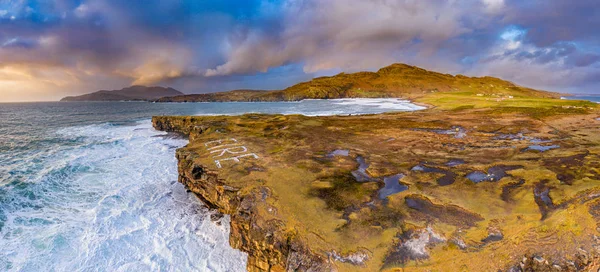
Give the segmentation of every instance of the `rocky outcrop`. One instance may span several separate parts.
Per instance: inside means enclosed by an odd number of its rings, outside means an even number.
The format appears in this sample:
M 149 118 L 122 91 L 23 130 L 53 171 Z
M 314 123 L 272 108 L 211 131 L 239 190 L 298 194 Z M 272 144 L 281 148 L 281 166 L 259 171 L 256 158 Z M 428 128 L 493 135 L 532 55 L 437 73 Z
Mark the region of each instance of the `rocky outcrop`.
M 152 118 L 155 129 L 188 135 L 190 143 L 177 151 L 180 182 L 212 208 L 231 217 L 230 245 L 249 254 L 248 271 L 390 271 L 427 269 L 433 271 L 585 271 L 598 268 L 600 252 L 598 209 L 600 197 L 597 133 L 600 123 L 596 122 L 597 114 L 562 116 L 548 116 L 541 123 L 526 115 L 466 109 L 459 111 L 429 111 L 360 116 L 309 117 L 298 115 L 276 115 L 250 114 L 239 116 L 161 116 Z M 541 140 L 562 147 L 546 152 L 527 152 L 522 149 Z M 386 177 L 399 177 L 395 181 L 404 188 L 382 197 L 381 191 L 392 183 Z M 449 128 L 464 128 L 465 137 L 447 133 Z M 471 174 L 481 172 L 484 180 L 474 179 Z M 569 183 L 560 178 L 570 174 Z M 441 182 L 447 176 L 451 182 Z
M 266 187 L 257 188 L 250 191 L 244 191 L 239 188 L 228 186 L 223 180 L 219 179 L 218 173 L 197 162 L 197 155 L 185 147 L 177 150 L 176 155 L 178 160 L 179 182 L 185 185 L 187 189 L 196 194 L 205 204 L 223 214 L 230 215 L 231 219 L 230 246 L 249 254 L 247 271 L 331 271 L 332 268 L 326 256 L 314 253 L 308 248 L 294 230 L 287 228 L 285 222 L 258 215 L 260 210 L 269 210 L 266 200 L 270 197 L 270 189 Z M 156 129 L 164 131 L 182 133 L 192 138 L 203 131 L 202 127 L 192 126 L 193 118 L 176 120 L 162 117 L 153 117 L 153 124 Z
M 189 137 L 190 141 L 193 141 L 195 136 L 203 131 L 204 127 L 196 125 L 195 117 L 190 116 L 179 118 L 172 118 L 160 116 L 154 116 L 152 120 L 154 128 L 160 131 L 179 133 Z

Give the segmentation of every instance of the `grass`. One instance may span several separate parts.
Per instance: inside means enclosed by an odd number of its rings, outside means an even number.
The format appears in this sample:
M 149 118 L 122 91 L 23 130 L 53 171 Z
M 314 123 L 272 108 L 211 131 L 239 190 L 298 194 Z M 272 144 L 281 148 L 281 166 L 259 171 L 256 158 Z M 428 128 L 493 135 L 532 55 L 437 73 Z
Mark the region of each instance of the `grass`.
M 471 92 L 462 92 L 458 93 L 440 93 L 432 94 L 416 99 L 417 102 L 423 103 L 435 106 L 438 110 L 460 111 L 478 109 L 483 109 L 488 110 L 494 114 L 523 114 L 538 119 L 559 115 L 586 114 L 598 108 L 598 104 L 589 101 L 548 98 L 524 97 L 504 95 L 484 94 L 479 94 Z

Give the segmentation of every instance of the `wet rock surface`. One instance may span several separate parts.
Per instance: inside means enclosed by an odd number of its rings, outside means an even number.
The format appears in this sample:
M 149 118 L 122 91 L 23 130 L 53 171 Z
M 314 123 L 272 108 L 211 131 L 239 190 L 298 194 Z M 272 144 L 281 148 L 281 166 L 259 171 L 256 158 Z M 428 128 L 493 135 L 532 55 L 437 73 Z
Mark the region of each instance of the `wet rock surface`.
M 353 171 L 352 170 L 352 174 L 356 180 L 356 181 L 361 182 L 367 182 L 376 181 L 376 179 L 372 178 L 366 171 L 369 166 L 364 157 L 360 156 L 359 155 L 356 159 L 359 165 L 357 170 Z
M 560 146 L 558 145 L 531 145 L 524 149 L 524 151 L 534 151 L 545 152 L 554 149 L 560 148 Z
M 474 171 L 465 176 L 470 180 L 475 183 L 479 183 L 484 181 L 493 182 L 498 181 L 507 176 L 508 176 L 507 172 L 509 171 L 524 168 L 521 166 L 514 166 L 499 165 L 488 168 L 487 172 L 478 171 Z
M 556 208 L 550 196 L 550 188 L 547 184 L 549 181 L 545 180 L 535 184 L 533 191 L 535 200 L 540 210 L 542 216 L 542 220 L 547 218 L 549 212 L 550 212 Z
M 428 166 L 425 164 L 419 164 L 411 169 L 412 171 L 428 173 L 438 173 L 444 175 L 436 179 L 437 184 L 441 186 L 445 186 L 453 184 L 455 181 L 457 176 L 454 172 L 440 168 L 432 167 Z M 451 167 L 457 166 L 465 163 L 461 160 L 453 160 L 445 164 Z

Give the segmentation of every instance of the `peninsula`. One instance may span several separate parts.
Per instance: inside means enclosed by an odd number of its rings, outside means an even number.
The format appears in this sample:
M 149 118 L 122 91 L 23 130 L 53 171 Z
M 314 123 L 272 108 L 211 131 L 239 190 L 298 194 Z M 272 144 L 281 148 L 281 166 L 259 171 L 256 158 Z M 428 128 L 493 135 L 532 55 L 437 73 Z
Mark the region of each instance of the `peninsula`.
M 147 101 L 156 99 L 167 96 L 173 96 L 182 95 L 184 94 L 172 88 L 158 87 L 134 86 L 124 88 L 120 90 L 113 90 L 111 91 L 103 90 L 79 96 L 71 96 L 61 99 L 62 102 L 85 101 Z
M 444 75 L 405 65 L 393 65 L 374 73 L 343 74 L 296 85 L 285 90 L 266 93 L 244 92 L 245 100 L 251 101 L 346 97 L 403 97 L 428 106 L 427 110 L 375 115 L 315 117 L 296 115 L 188 116 L 162 116 L 153 118 L 153 126 L 159 130 L 182 133 L 189 137 L 189 144 L 177 150 L 179 181 L 210 207 L 231 217 L 230 245 L 249 254 L 248 271 L 574 271 L 597 270 L 600 265 L 600 211 L 600 111 L 596 103 L 559 99 L 557 94 L 525 88 L 499 79 Z

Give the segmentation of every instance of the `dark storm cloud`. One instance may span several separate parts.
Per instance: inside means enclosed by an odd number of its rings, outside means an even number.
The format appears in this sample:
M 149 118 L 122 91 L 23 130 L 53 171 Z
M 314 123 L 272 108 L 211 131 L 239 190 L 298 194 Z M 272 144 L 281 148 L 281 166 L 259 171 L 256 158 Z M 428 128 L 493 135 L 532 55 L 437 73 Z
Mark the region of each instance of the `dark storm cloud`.
M 217 91 L 233 88 L 281 88 L 312 76 L 342 71 L 372 70 L 394 62 L 405 62 L 444 72 L 499 76 L 525 85 L 556 90 L 593 86 L 598 74 L 600 57 L 599 5 L 591 0 L 564 1 L 468 0 L 462 1 L 440 0 L 250 0 L 228 1 L 215 0 L 193 1 L 131 0 L 69 0 L 47 1 L 23 0 L 0 0 L 0 85 L 11 83 L 16 86 L 36 83 L 55 92 L 81 92 L 127 84 L 168 84 L 189 92 Z
M 341 68 L 347 70 L 354 70 L 380 67 L 403 55 L 430 55 L 436 52 L 440 44 L 470 31 L 461 24 L 462 15 L 461 5 L 443 1 L 361 1 L 355 0 L 343 1 L 339 0 L 323 1 L 305 0 L 307 1 L 289 1 L 282 9 L 282 19 L 279 23 L 282 27 L 276 32 L 269 32 L 259 28 L 251 30 L 235 42 L 235 47 L 229 52 L 228 61 L 222 65 L 207 71 L 208 76 L 224 75 L 257 71 L 266 71 L 270 68 L 294 62 L 305 62 L 305 71 L 312 72 L 326 69 Z
M 562 43 L 562 42 L 547 47 L 529 50 L 520 50 L 508 51 L 503 55 L 506 57 L 512 57 L 518 61 L 530 60 L 531 61 L 538 64 L 547 64 L 555 61 L 559 59 L 564 59 L 565 61 L 563 65 L 568 66 L 576 66 L 581 67 L 590 65 L 597 61 L 595 54 L 585 54 L 580 52 L 574 44 L 570 43 Z
M 576 41 L 593 43 L 597 45 L 600 43 L 600 36 L 597 31 L 600 26 L 600 6 L 596 0 L 575 0 L 571 1 L 551 0 L 533 0 L 529 1 L 509 0 L 506 5 L 510 7 L 505 19 L 512 23 L 521 25 L 526 27 L 530 30 L 527 37 L 529 41 L 540 47 L 550 46 L 558 42 L 565 41 Z

